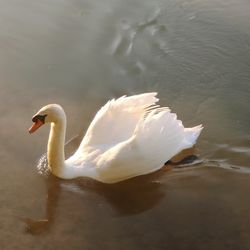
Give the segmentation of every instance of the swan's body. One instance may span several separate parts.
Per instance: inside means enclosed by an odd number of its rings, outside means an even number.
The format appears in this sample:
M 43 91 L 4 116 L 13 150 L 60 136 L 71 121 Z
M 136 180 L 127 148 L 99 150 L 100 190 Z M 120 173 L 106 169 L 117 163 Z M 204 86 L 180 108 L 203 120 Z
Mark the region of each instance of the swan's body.
M 110 101 L 100 109 L 91 123 L 78 149 L 72 156 L 65 160 L 64 153 L 64 149 L 66 126 L 66 116 L 61 106 L 54 104 L 48 105 L 39 110 L 37 114 L 33 117 L 34 125 L 30 130 L 30 134 L 44 123 L 51 123 L 51 127 L 48 144 L 47 152 L 49 168 L 54 175 L 64 179 L 70 179 L 78 177 L 89 177 L 104 183 L 115 183 L 136 176 L 147 174 L 160 169 L 164 164 L 167 161 L 182 150 L 193 146 L 197 139 L 202 129 L 201 125 L 191 128 L 184 128 L 181 121 L 176 119 L 176 114 L 171 113 L 168 108 L 160 108 L 154 104 L 158 101 L 155 93 L 148 93 L 127 97 L 122 97 L 118 99 Z

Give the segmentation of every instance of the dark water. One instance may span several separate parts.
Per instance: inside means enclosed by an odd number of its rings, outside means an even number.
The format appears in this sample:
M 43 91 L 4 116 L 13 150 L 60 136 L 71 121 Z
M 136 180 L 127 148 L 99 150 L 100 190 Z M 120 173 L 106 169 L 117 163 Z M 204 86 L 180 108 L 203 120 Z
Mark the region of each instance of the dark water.
M 249 112 L 250 90 L 250 3 L 246 0 L 168 0 L 164 1 L 134 0 L 89 0 L 53 1 L 10 0 L 0 2 L 0 136 L 1 140 L 0 153 L 0 249 L 200 249 L 250 249 L 250 199 L 248 193 L 250 189 L 250 117 Z M 39 157 L 45 152 L 49 128 L 44 128 L 32 137 L 27 133 L 33 113 L 43 105 L 51 102 L 62 104 L 68 116 L 67 138 L 85 131 L 98 108 L 110 98 L 157 90 L 162 105 L 170 106 L 187 127 L 203 123 L 205 128 L 196 147 L 196 152 L 204 162 L 191 168 L 167 170 L 114 185 L 103 185 L 87 180 L 64 181 L 39 175 L 36 167 Z M 72 150 L 77 143 L 73 144 L 68 152 Z

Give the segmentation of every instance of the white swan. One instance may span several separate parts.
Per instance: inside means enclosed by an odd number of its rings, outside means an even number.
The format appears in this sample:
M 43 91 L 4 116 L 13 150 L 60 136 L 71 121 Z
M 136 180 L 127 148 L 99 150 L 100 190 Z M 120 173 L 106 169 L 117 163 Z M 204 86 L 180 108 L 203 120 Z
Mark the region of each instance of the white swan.
M 157 93 L 146 93 L 128 97 L 124 96 L 118 99 L 107 102 L 98 112 L 91 123 L 78 149 L 72 156 L 65 160 L 64 149 L 66 126 L 66 116 L 62 107 L 56 104 L 50 104 L 42 108 L 33 116 L 32 120 L 34 123 L 28 132 L 32 133 L 42 125 L 47 123 L 51 124 L 50 132 L 47 149 L 48 164 L 51 172 L 56 176 L 65 179 L 69 179 L 79 177 L 89 177 L 104 183 L 115 183 L 133 177 L 150 173 L 159 169 L 163 166 L 165 162 L 184 149 L 192 147 L 196 141 L 203 127 L 201 125 L 191 128 L 184 128 L 181 121 L 176 119 L 176 114 L 170 112 L 169 108 L 155 105 L 158 100 L 156 97 Z

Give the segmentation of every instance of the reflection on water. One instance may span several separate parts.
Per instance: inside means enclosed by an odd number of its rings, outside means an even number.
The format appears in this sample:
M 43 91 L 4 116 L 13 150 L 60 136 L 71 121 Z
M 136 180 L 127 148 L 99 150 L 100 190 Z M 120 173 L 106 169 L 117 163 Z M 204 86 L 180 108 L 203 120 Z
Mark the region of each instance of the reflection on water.
M 47 188 L 47 200 L 45 218 L 41 219 L 35 220 L 31 218 L 26 218 L 22 220 L 27 224 L 26 230 L 27 232 L 33 234 L 40 234 L 44 232 L 49 230 L 50 226 L 52 226 L 54 222 L 55 218 L 55 215 L 59 197 L 61 189 L 60 186 L 60 182 L 57 178 L 49 177 L 46 184 Z
M 249 2 L 242 0 L 215 0 L 193 1 L 179 0 L 155 1 L 127 0 L 83 1 L 79 0 L 65 1 L 0 1 L 0 126 L 1 206 L 0 249 L 221 249 L 249 249 L 250 204 L 246 190 L 250 189 L 249 178 L 250 143 L 249 126 L 250 75 L 249 71 L 250 61 Z M 196 147 L 196 152 L 202 161 L 193 167 L 165 169 L 152 175 L 140 177 L 114 185 L 104 185 L 85 179 L 62 181 L 51 176 L 39 175 L 35 164 L 46 149 L 49 128 L 43 128 L 34 136 L 30 137 L 27 132 L 33 113 L 40 107 L 48 103 L 60 103 L 65 109 L 68 118 L 67 137 L 75 139 L 67 147 L 68 156 L 75 150 L 95 113 L 107 100 L 121 95 L 139 93 L 149 91 L 158 91 L 162 106 L 170 106 L 187 127 L 202 123 L 205 128 Z M 40 162 L 40 171 L 43 173 L 44 162 Z
M 47 188 L 46 212 L 44 218 L 36 220 L 29 218 L 23 219 L 27 226 L 26 231 L 32 234 L 40 234 L 48 231 L 55 221 L 55 216 L 59 198 L 62 189 L 84 196 L 84 192 L 95 192 L 98 196 L 102 196 L 108 203 L 116 213 L 116 215 L 123 216 L 127 216 L 138 213 L 141 213 L 146 210 L 150 209 L 159 202 L 164 197 L 164 193 L 161 189 L 161 185 L 160 182 L 156 181 L 156 174 L 149 176 L 139 177 L 135 179 L 112 185 L 103 184 L 88 180 L 86 181 L 80 180 L 72 182 L 62 181 L 52 176 L 49 177 L 46 184 Z

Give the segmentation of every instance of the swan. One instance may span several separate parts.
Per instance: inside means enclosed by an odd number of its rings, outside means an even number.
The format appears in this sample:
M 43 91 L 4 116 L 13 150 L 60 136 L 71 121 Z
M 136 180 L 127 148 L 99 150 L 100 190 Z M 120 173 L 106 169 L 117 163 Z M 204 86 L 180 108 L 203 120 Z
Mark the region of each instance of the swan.
M 116 183 L 136 176 L 148 174 L 161 168 L 170 159 L 181 151 L 194 145 L 203 127 L 200 125 L 190 128 L 185 128 L 180 120 L 177 120 L 176 114 L 172 113 L 169 108 L 156 105 L 159 100 L 156 92 L 151 93 L 146 93 L 130 96 L 123 96 L 117 99 L 113 99 L 109 101 L 98 111 L 90 125 L 79 147 L 74 154 L 65 160 L 64 148 L 66 128 L 66 116 L 62 107 L 57 104 L 50 104 L 43 107 L 32 117 L 33 125 L 29 128 L 29 133 L 33 133 L 40 127 L 45 124 L 51 124 L 47 148 L 48 167 L 52 174 L 63 179 L 71 179 L 79 177 L 88 177 L 104 183 Z

